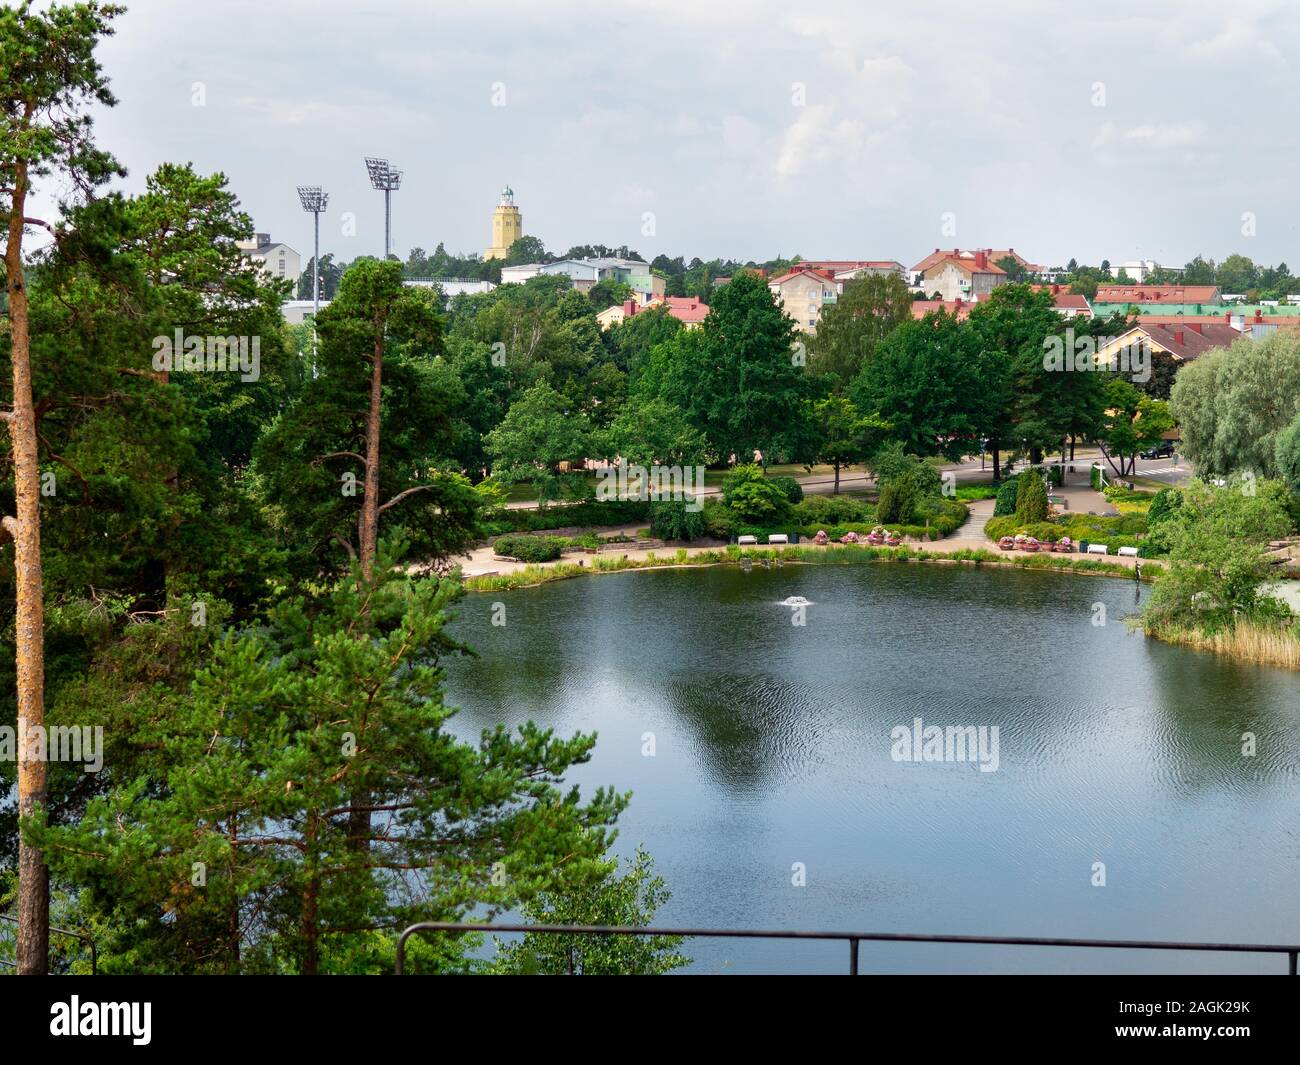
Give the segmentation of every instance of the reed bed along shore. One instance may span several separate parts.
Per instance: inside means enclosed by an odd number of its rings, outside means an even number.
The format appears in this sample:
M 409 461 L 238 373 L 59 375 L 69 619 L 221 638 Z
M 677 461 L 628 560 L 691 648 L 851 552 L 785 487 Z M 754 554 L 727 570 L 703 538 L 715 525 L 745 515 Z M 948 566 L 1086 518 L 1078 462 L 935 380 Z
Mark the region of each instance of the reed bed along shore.
M 1266 626 L 1244 621 L 1237 623 L 1232 629 L 1210 634 L 1191 628 L 1161 627 L 1144 630 L 1148 636 L 1167 642 L 1229 657 L 1238 662 L 1300 670 L 1300 636 L 1294 627 Z
M 691 552 L 684 548 L 661 555 L 651 551 L 645 558 L 592 557 L 589 565 L 565 562 L 548 565 L 531 565 L 511 573 L 478 575 L 464 579 L 467 591 L 482 592 L 507 591 L 585 575 L 647 569 L 739 565 L 746 559 L 758 564 L 798 564 L 839 565 L 871 562 L 967 564 L 1050 570 L 1134 579 L 1133 567 L 1093 558 L 1050 554 L 1013 556 L 981 549 L 936 550 L 907 546 L 892 548 L 857 545 L 833 545 L 821 548 L 793 545 L 779 548 L 739 548 L 734 546 Z M 1161 571 L 1158 563 L 1144 563 L 1141 580 L 1149 581 Z

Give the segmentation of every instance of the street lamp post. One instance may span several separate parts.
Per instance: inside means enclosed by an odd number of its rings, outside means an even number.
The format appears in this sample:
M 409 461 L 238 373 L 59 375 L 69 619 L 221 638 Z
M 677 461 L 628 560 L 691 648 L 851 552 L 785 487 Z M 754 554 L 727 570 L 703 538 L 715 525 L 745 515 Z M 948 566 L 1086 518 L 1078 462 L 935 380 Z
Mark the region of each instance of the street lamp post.
M 366 156 L 365 161 L 372 187 L 385 193 L 385 225 L 384 256 L 386 261 L 391 255 L 391 192 L 400 188 L 402 171 L 392 169 L 388 160 Z

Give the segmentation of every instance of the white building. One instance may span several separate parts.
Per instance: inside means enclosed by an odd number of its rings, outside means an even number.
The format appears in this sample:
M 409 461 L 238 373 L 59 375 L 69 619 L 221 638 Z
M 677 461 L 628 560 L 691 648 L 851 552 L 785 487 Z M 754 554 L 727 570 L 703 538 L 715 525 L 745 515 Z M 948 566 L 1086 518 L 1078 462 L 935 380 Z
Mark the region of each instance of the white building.
M 463 294 L 474 294 L 492 291 L 497 286 L 491 281 L 462 278 L 412 278 L 404 281 L 405 285 L 416 287 L 440 287 L 444 295 L 448 298 Z
M 652 273 L 648 264 L 642 261 L 617 258 L 590 258 L 586 259 L 567 259 L 545 264 L 527 264 L 502 268 L 502 284 L 522 283 L 536 276 L 568 275 L 574 288 L 585 293 L 600 281 L 609 280 L 628 285 L 636 295 L 639 303 L 644 306 L 654 298 L 665 296 L 665 280 Z
M 301 324 L 313 314 L 313 300 L 289 300 L 281 303 L 281 310 L 286 323 L 294 325 Z M 323 310 L 329 306 L 330 300 L 321 300 L 319 309 Z
M 1110 273 L 1112 277 L 1118 279 L 1121 272 L 1127 275 L 1128 279 L 1137 284 L 1145 283 L 1159 266 L 1155 260 L 1132 260 L 1110 266 Z
M 521 284 L 534 277 L 539 276 L 542 272 L 544 264 L 534 263 L 502 267 L 501 284 Z
M 237 241 L 237 247 L 251 259 L 261 264 L 264 271 L 271 277 L 278 280 L 289 280 L 296 285 L 302 273 L 302 264 L 300 255 L 286 244 L 271 241 L 270 234 L 258 233 L 250 240 Z

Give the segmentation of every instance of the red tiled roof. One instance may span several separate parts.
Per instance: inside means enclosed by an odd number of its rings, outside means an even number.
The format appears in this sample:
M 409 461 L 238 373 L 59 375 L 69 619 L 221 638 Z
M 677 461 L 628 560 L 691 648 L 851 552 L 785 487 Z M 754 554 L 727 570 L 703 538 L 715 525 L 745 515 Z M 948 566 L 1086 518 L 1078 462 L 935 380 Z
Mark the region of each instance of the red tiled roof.
M 1041 285 L 1037 284 L 1031 286 L 1033 291 L 1048 291 L 1053 295 L 1055 309 L 1060 310 L 1071 310 L 1091 314 L 1091 307 L 1086 297 L 1081 294 L 1069 293 L 1068 287 L 1056 284 L 1048 285 Z
M 1181 360 L 1190 361 L 1213 349 L 1227 347 L 1239 340 L 1242 335 L 1237 329 L 1221 322 L 1187 322 L 1152 324 L 1143 319 L 1134 326 L 1146 335 L 1151 341 Z
M 660 306 L 666 307 L 669 315 L 685 323 L 703 322 L 709 312 L 710 308 L 695 297 L 656 297 L 649 302 L 644 309 L 649 309 Z
M 895 261 L 864 261 L 860 260 L 852 261 L 828 260 L 804 260 L 792 266 L 792 271 L 804 267 L 827 271 L 840 272 L 863 268 L 890 268 L 902 266 Z
M 780 285 L 792 278 L 804 275 L 812 275 L 828 283 L 836 283 L 833 275 L 821 269 L 813 268 L 801 268 L 805 264 L 797 264 L 791 270 L 777 277 L 771 279 L 770 284 Z
M 1219 299 L 1219 288 L 1214 285 L 1099 285 L 1093 303 L 1214 303 Z
M 912 315 L 915 320 L 922 320 L 926 314 L 939 311 L 955 316 L 960 320 L 965 320 L 974 304 L 968 301 L 958 300 L 947 301 L 943 300 L 914 300 L 911 305 Z
M 988 257 L 988 262 L 994 265 L 1000 260 L 1007 257 L 1013 258 L 1027 270 L 1033 273 L 1041 273 L 1042 267 L 1038 264 L 1030 263 L 1012 249 L 975 249 L 964 251 L 958 249 L 946 250 L 937 248 L 912 268 L 914 272 L 924 272 L 948 257 L 968 257 L 973 258 L 976 251 L 984 251 Z
M 930 257 L 933 261 L 924 270 L 925 274 L 951 263 L 969 274 L 984 273 L 1004 275 L 1005 271 L 996 265 L 989 252 L 984 251 L 968 252 L 954 250 L 950 252 L 942 252 Z M 982 256 L 983 266 L 979 265 Z

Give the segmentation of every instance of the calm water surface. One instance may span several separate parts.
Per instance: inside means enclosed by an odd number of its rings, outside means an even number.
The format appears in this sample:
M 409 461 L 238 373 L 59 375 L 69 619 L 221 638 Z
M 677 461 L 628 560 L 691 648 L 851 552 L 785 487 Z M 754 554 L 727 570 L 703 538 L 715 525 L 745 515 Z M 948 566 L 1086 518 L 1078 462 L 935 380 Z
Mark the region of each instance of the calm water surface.
M 701 926 L 1276 942 L 1300 942 L 1300 675 L 1239 665 L 1127 633 L 1121 620 L 1144 595 L 1129 581 L 962 567 L 877 564 L 668 570 L 580 578 L 525 591 L 469 596 L 453 629 L 483 657 L 452 664 L 449 693 L 460 735 L 531 718 L 560 732 L 598 731 L 595 756 L 569 778 L 587 789 L 606 783 L 634 793 L 616 847 L 623 854 L 644 843 L 674 894 L 656 921 Z M 863 945 L 863 971 L 926 972 L 1284 971 L 1286 958 L 939 945 Z M 687 946 L 699 972 L 843 972 L 846 945 L 696 940 Z M 1000 767 L 987 773 L 970 763 L 909 763 L 892 760 L 890 731 L 921 717 L 926 725 L 999 725 Z M 811 599 L 804 627 L 792 626 L 787 596 Z M 1242 758 L 1242 733 L 1255 733 L 1258 754 Z M 506 626 L 491 625 L 492 603 L 506 604 Z M 1105 862 L 1106 887 L 1093 887 L 1093 862 Z M 805 866 L 807 886 L 791 885 L 794 863 Z M 653 733 L 657 754 L 642 756 L 644 733 Z M 1109 623 L 1092 624 L 1101 603 Z

